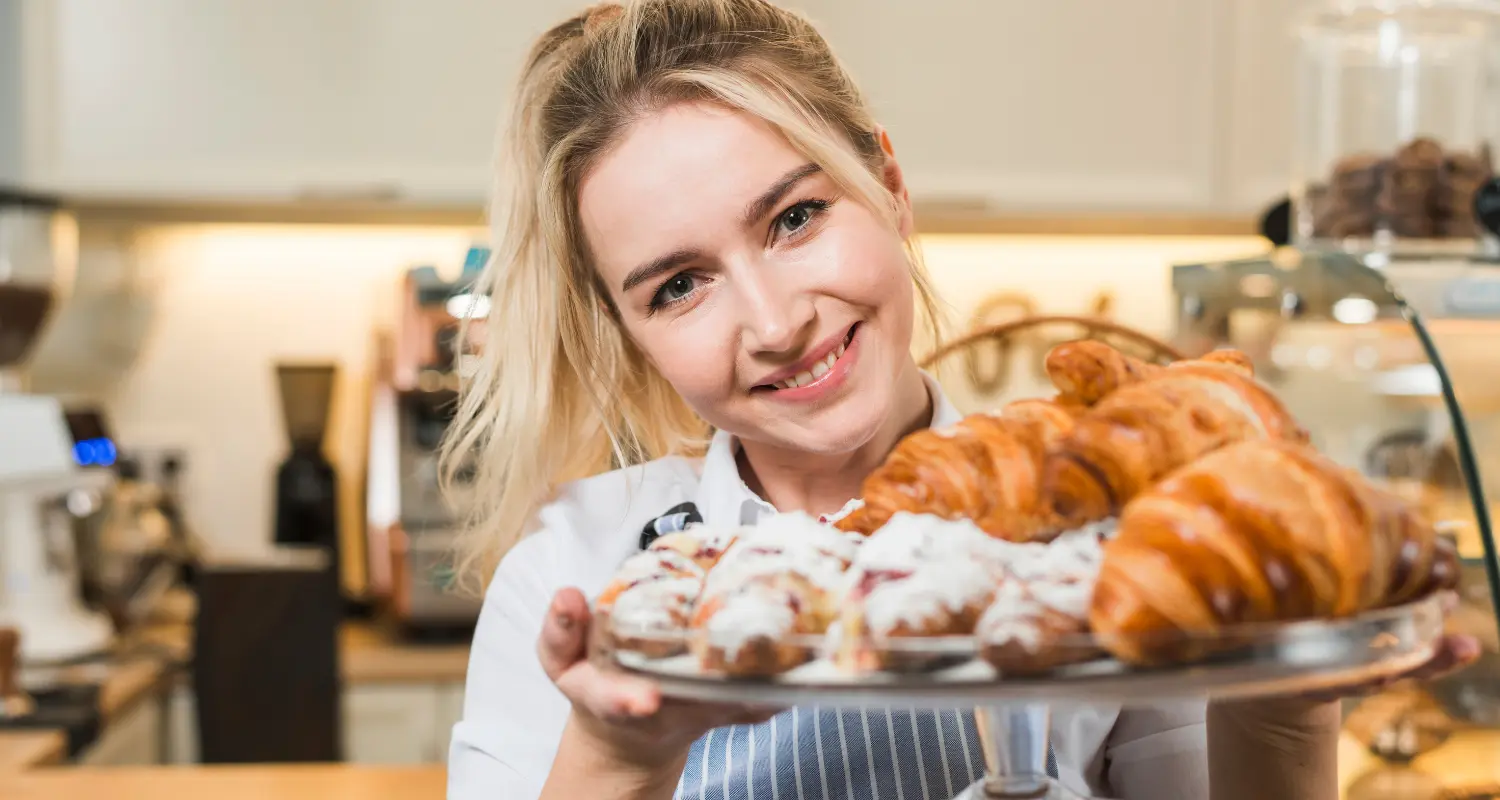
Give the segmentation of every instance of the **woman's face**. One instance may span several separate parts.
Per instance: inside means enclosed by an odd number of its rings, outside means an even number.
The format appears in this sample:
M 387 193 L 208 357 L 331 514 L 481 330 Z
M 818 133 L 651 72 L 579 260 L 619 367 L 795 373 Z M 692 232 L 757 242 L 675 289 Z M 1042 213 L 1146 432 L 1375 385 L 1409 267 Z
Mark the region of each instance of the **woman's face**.
M 902 371 L 912 368 L 913 285 L 902 240 L 910 223 L 899 170 L 889 159 L 883 179 L 900 200 L 900 224 L 894 226 L 847 194 L 772 128 L 754 117 L 707 104 L 677 104 L 632 125 L 582 182 L 579 207 L 587 243 L 629 335 L 661 373 L 705 420 L 746 440 L 822 454 L 847 453 L 873 438 L 891 412 Z

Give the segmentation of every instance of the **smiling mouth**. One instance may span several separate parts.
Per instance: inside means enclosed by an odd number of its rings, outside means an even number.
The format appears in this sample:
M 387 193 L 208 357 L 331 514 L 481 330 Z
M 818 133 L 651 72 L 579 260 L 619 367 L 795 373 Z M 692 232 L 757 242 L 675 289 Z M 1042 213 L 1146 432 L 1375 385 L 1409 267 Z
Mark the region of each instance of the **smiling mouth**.
M 851 326 L 843 341 L 821 360 L 815 363 L 810 369 L 772 384 L 764 384 L 752 388 L 756 391 L 775 391 L 799 388 L 813 384 L 825 377 L 839 359 L 843 356 L 861 325 L 857 323 Z

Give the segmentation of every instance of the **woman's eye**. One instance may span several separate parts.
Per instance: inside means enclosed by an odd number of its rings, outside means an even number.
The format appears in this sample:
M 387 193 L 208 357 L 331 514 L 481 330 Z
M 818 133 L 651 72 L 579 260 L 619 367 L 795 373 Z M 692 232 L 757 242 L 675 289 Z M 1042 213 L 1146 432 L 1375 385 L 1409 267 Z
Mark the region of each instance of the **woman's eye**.
M 827 208 L 828 203 L 822 201 L 810 200 L 799 203 L 788 208 L 778 217 L 776 225 L 779 234 L 794 235 L 809 225 L 818 213 Z
M 666 281 L 658 290 L 652 300 L 653 307 L 657 307 L 667 305 L 684 298 L 694 290 L 696 283 L 690 273 L 679 273 Z

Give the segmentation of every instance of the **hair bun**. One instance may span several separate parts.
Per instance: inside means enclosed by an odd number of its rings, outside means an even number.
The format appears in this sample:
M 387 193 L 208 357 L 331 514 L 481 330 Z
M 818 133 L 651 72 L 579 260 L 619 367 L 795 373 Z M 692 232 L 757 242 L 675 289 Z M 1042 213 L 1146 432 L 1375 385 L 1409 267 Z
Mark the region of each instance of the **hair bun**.
M 601 26 L 610 22 L 622 15 L 626 9 L 620 3 L 607 2 L 598 4 L 590 8 L 584 22 L 584 33 L 592 33 Z

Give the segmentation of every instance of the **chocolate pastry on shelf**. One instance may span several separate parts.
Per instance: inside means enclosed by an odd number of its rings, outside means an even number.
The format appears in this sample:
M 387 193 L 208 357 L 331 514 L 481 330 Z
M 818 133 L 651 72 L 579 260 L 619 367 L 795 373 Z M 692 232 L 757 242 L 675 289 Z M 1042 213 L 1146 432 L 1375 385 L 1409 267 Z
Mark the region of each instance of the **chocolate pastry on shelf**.
M 1299 442 L 1258 440 L 1235 443 L 1192 462 L 1131 501 L 1122 514 L 1115 537 L 1107 543 L 1088 618 L 1095 636 L 1113 656 L 1131 664 L 1183 663 L 1206 657 L 1235 644 L 1222 635 L 1230 626 L 1308 619 L 1344 617 L 1368 610 L 1405 603 L 1455 585 L 1459 571 L 1456 553 L 1409 504 Z

